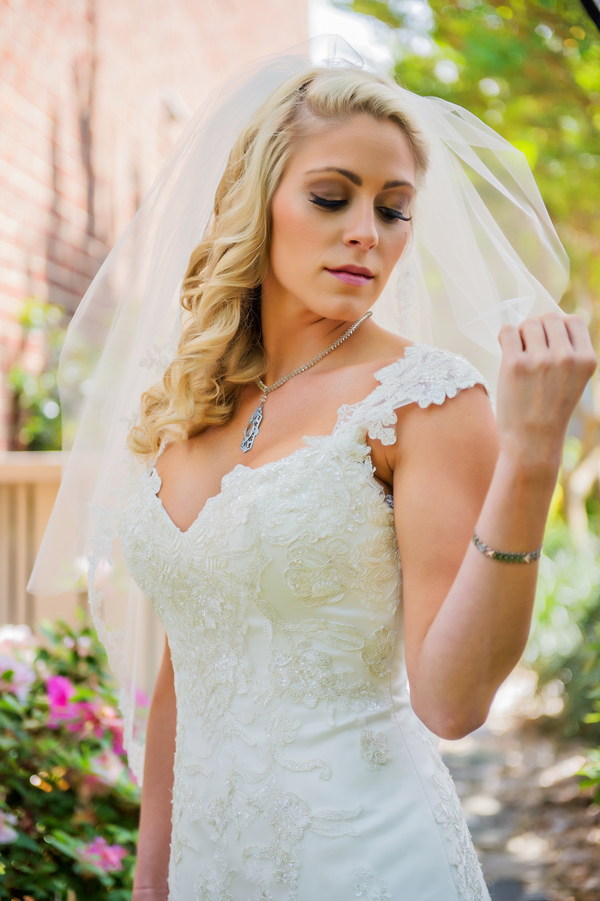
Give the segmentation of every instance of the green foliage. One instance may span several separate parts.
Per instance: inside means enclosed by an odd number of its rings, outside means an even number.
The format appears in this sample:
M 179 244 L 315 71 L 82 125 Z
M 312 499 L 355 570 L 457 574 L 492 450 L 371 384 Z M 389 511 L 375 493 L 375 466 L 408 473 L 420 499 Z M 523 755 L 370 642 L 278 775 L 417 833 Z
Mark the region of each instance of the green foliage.
M 563 709 L 553 720 L 554 727 L 566 737 L 577 737 L 596 742 L 600 741 L 600 600 L 600 564 L 598 559 L 599 543 L 593 531 L 589 532 L 585 547 L 576 547 L 573 543 L 571 532 L 561 513 L 564 502 L 563 488 L 559 485 L 555 493 L 546 530 L 531 631 L 524 659 L 538 674 L 540 688 L 554 681 L 564 703 Z M 581 443 L 570 435 L 565 443 L 563 462 L 567 471 L 573 471 L 580 459 Z
M 564 686 L 562 697 L 564 701 L 564 707 L 560 715 L 556 719 L 556 726 L 568 737 L 577 736 L 597 744 L 600 740 L 600 597 L 597 591 L 592 602 L 576 625 L 581 637 L 567 655 L 557 654 L 540 669 L 540 680 L 542 684 L 554 679 L 560 680 Z
M 26 337 L 38 337 L 42 340 L 47 357 L 43 372 L 37 377 L 27 370 L 19 358 L 8 373 L 8 383 L 15 397 L 16 427 L 15 449 L 42 450 L 61 450 L 61 427 L 60 404 L 57 386 L 57 371 L 59 354 L 64 340 L 65 330 L 62 326 L 64 311 L 58 306 L 32 298 L 23 303 L 18 320 Z
M 583 768 L 582 772 L 583 778 L 580 783 L 581 788 L 596 787 L 595 802 L 600 804 L 600 750 L 594 750 L 590 752 L 588 762 Z
M 46 628 L 45 646 L 30 641 L 9 641 L 0 633 L 0 773 L 0 899 L 79 899 L 90 901 L 128 901 L 131 894 L 139 812 L 139 790 L 126 769 L 122 744 L 122 723 L 118 715 L 113 685 L 107 674 L 105 654 L 92 631 L 85 626 L 75 631 L 62 624 Z
M 562 710 L 544 725 L 567 739 L 576 737 L 591 745 L 598 745 L 600 740 L 600 569 L 597 538 L 590 533 L 588 547 L 578 549 L 573 546 L 570 531 L 558 512 L 562 493 L 559 489 L 546 531 L 531 632 L 524 658 L 538 673 L 540 689 L 553 682 L 563 703 Z M 582 787 L 597 786 L 597 800 L 600 800 L 600 751 L 591 749 L 588 762 L 583 771 Z
M 600 340 L 600 179 L 600 36 L 578 0 L 569 0 L 430 0 L 431 16 L 425 3 L 404 3 L 400 0 L 355 0 L 349 5 L 355 12 L 373 16 L 396 30 L 398 50 L 394 73 L 399 81 L 418 94 L 439 96 L 462 105 L 489 124 L 526 155 L 551 216 L 572 261 L 572 280 L 563 305 L 589 314 L 593 336 Z M 348 8 L 348 3 L 338 2 L 338 6 Z
M 541 681 L 553 680 L 575 653 L 579 652 L 586 639 L 588 621 L 593 618 L 600 601 L 600 568 L 595 551 L 595 543 L 592 537 L 588 547 L 577 549 L 573 546 L 570 531 L 556 508 L 549 517 L 544 540 L 544 553 L 541 559 L 532 626 L 524 660 L 538 671 Z

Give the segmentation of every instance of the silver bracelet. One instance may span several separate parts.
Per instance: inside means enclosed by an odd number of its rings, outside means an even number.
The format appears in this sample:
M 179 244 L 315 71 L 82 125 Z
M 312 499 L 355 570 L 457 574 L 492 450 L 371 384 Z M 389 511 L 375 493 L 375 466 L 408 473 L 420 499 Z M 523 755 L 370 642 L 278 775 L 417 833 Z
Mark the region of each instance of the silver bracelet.
M 541 554 L 543 546 L 534 551 L 526 553 L 521 553 L 505 552 L 492 549 L 481 540 L 474 528 L 472 539 L 474 545 L 483 555 L 489 558 L 508 563 L 531 563 L 537 561 Z

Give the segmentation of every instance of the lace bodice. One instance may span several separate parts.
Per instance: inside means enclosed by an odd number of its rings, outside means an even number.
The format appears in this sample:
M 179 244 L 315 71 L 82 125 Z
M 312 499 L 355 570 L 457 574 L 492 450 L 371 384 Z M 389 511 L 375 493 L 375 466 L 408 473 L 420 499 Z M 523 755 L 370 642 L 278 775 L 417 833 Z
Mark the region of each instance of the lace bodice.
M 414 345 L 402 359 L 375 374 L 380 384 L 362 403 L 342 408 L 333 435 L 305 439 L 305 445 L 290 456 L 255 469 L 238 464 L 222 481 L 220 494 L 210 499 L 186 533 L 174 526 L 157 496 L 161 483 L 155 468 L 144 474 L 125 509 L 119 529 L 127 566 L 166 626 L 174 669 L 177 704 L 177 740 L 169 885 L 171 901 L 307 901 L 319 898 L 409 899 L 416 901 L 480 901 L 488 897 L 452 783 L 428 733 L 411 711 L 403 659 L 401 567 L 390 501 L 374 478 L 366 436 L 393 444 L 397 409 L 407 403 L 436 404 L 483 380 L 467 360 L 426 345 Z M 427 861 L 432 853 L 440 868 L 434 879 Z

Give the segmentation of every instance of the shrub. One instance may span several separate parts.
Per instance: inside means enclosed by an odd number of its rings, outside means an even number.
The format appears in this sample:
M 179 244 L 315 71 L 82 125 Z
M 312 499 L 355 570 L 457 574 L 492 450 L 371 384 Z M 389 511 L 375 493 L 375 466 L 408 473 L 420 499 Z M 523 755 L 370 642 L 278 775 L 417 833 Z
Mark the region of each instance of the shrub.
M 123 728 L 105 655 L 92 630 L 84 625 L 76 630 L 62 623 L 44 628 L 44 641 L 35 641 L 24 626 L 0 628 L 0 874 L 0 899 L 35 899 L 103 901 L 128 901 L 131 895 L 140 800 L 140 792 L 126 766 L 122 742 Z
M 31 297 L 22 304 L 19 317 L 25 344 L 27 337 L 35 333 L 42 339 L 45 356 L 45 364 L 42 372 L 36 375 L 24 366 L 20 354 L 8 373 L 8 384 L 13 394 L 14 431 L 13 450 L 61 450 L 61 415 L 57 383 L 58 359 L 65 335 L 64 323 L 65 317 L 63 308 Z
M 600 678 L 600 628 L 598 624 L 600 611 L 600 564 L 598 558 L 598 539 L 590 533 L 588 546 L 578 549 L 574 547 L 569 528 L 558 512 L 562 493 L 559 487 L 555 496 L 546 530 L 531 632 L 523 660 L 537 672 L 541 691 L 551 685 L 563 702 L 562 708 L 546 725 L 569 739 L 576 735 L 593 742 L 600 742 L 600 726 L 594 722 L 594 697 L 600 697 L 597 688 Z

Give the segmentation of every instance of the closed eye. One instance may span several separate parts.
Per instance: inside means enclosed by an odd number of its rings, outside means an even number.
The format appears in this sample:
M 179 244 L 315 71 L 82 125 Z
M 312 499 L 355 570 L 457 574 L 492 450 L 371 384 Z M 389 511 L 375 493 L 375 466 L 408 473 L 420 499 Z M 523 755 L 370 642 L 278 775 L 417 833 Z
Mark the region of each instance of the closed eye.
M 326 209 L 339 209 L 348 203 L 346 200 L 332 200 L 324 198 L 312 193 L 310 198 L 311 202 Z
M 391 208 L 383 207 L 377 207 L 380 213 L 386 221 L 390 221 L 390 222 L 399 220 L 406 221 L 410 221 L 411 217 L 410 216 L 406 216 L 401 212 L 397 210 Z
M 309 201 L 324 209 L 335 211 L 340 209 L 347 205 L 348 201 L 344 199 L 340 200 L 334 200 L 321 197 L 315 194 L 311 194 Z M 385 221 L 391 223 L 399 220 L 404 221 L 410 221 L 410 217 L 405 216 L 401 211 L 386 207 L 377 207 L 379 213 Z

